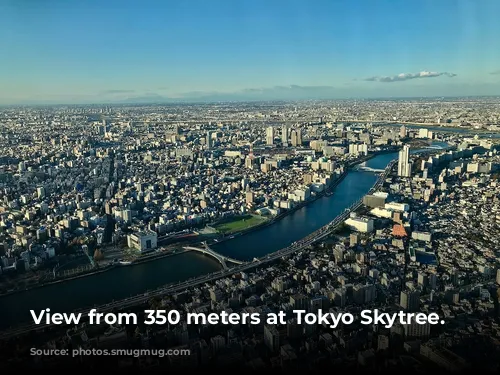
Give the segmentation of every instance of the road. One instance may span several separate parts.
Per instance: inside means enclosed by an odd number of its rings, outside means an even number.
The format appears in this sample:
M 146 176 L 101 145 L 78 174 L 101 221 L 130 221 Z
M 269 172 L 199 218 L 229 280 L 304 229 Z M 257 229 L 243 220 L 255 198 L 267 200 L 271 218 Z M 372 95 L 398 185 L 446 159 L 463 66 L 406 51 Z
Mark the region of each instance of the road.
M 261 266 L 305 249 L 313 244 L 329 235 L 336 229 L 349 217 L 350 213 L 358 209 L 362 204 L 362 198 L 360 198 L 331 222 L 300 240 L 293 243 L 289 246 L 248 263 L 246 263 L 205 275 L 174 284 L 170 284 L 150 292 L 102 305 L 92 307 L 104 313 L 119 309 L 124 309 L 143 304 L 152 298 L 159 297 L 169 294 L 179 293 L 195 286 L 246 271 L 253 268 Z M 43 330 L 55 325 L 42 325 L 28 324 L 0 333 L 0 339 L 5 340 L 20 335 L 26 334 L 32 331 Z M 389 174 L 392 170 L 398 160 L 394 160 L 389 163 L 384 172 L 380 174 L 376 182 L 373 186 L 367 193 L 367 195 L 372 194 L 380 188 Z M 76 314 L 81 313 L 84 318 L 92 308 L 86 308 L 75 312 Z

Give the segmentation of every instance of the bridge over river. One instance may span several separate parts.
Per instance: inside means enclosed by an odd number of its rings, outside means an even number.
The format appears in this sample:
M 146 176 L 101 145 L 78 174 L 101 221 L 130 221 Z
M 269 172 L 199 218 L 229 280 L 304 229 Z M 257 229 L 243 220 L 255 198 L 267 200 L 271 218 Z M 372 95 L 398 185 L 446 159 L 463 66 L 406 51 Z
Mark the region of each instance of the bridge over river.
M 209 247 L 206 242 L 202 242 L 203 247 L 199 247 L 187 246 L 183 247 L 184 249 L 199 252 L 210 256 L 216 259 L 222 266 L 225 271 L 229 268 L 227 265 L 228 262 L 238 265 L 241 265 L 246 263 L 246 262 L 228 257 L 220 254 L 216 252 Z
M 383 173 L 384 171 L 384 169 L 381 169 L 373 168 L 361 165 L 359 165 L 353 168 L 354 170 L 363 171 L 371 172 L 376 173 Z

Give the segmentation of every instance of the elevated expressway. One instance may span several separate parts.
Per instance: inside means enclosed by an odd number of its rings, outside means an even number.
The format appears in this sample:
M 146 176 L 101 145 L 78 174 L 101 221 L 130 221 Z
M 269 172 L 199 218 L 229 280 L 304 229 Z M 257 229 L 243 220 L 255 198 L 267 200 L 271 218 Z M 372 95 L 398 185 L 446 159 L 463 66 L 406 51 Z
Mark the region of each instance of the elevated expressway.
M 244 262 L 224 257 L 210 249 L 204 248 L 203 251 L 209 255 L 240 264 L 230 268 L 226 267 L 219 271 L 194 278 L 174 284 L 170 284 L 150 292 L 102 305 L 75 311 L 76 314 L 82 313 L 82 321 L 86 321 L 84 318 L 92 308 L 104 313 L 116 310 L 124 309 L 143 304 L 152 298 L 159 297 L 169 294 L 179 293 L 195 286 L 206 283 L 238 273 L 243 272 L 256 267 L 261 266 L 305 249 L 316 242 L 328 236 L 344 222 L 349 217 L 350 213 L 358 209 L 362 204 L 362 197 L 346 209 L 332 221 L 314 232 L 284 248 L 260 258 L 256 258 L 250 262 Z M 44 325 L 26 324 L 0 333 L 0 340 L 7 339 L 34 331 L 42 331 L 55 325 Z M 382 186 L 385 180 L 392 170 L 398 160 L 393 160 L 387 166 L 383 173 L 379 175 L 378 179 L 371 189 L 367 193 L 367 195 L 372 194 Z M 192 250 L 201 251 L 201 248 L 192 248 Z

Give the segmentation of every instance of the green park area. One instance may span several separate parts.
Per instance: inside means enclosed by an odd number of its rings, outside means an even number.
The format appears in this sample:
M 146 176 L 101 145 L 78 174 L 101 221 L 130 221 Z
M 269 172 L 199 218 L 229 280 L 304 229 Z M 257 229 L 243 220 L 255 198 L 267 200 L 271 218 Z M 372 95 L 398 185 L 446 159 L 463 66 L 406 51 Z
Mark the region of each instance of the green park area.
M 261 224 L 267 221 L 268 219 L 264 217 L 255 215 L 244 215 L 246 216 L 236 218 L 236 219 L 215 225 L 214 228 L 219 232 L 225 234 L 229 234 L 239 232 L 253 227 Z

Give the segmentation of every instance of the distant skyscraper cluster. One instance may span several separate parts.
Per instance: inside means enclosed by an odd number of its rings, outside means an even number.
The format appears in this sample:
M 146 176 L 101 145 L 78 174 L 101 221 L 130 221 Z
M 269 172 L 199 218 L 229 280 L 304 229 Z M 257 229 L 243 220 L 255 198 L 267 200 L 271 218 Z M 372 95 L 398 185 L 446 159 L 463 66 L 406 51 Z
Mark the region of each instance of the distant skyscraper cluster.
M 302 137 L 302 132 L 300 128 L 292 129 L 290 130 L 286 124 L 283 124 L 281 128 L 281 142 L 284 147 L 288 146 L 290 141 L 292 146 L 294 147 L 302 145 L 303 140 Z M 266 134 L 265 139 L 268 146 L 274 145 L 274 141 L 275 131 L 274 127 L 270 126 L 266 128 Z

